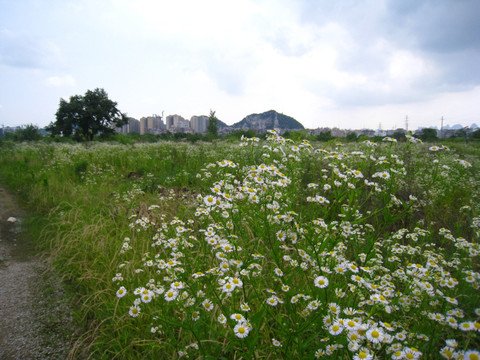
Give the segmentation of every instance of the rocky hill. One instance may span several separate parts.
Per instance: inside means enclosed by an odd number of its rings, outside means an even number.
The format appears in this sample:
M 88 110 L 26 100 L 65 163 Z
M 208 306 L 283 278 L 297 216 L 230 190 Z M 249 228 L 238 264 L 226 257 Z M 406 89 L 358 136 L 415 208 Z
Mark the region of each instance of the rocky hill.
M 278 129 L 282 131 L 293 130 L 300 130 L 304 129 L 304 126 L 292 117 L 279 113 L 274 110 L 272 110 L 259 114 L 253 114 L 249 115 L 239 122 L 232 125 L 231 128 L 235 130 L 247 130 L 251 129 L 256 131 L 258 133 L 263 133 L 269 130 L 274 129 Z
M 229 125 L 228 125 L 222 121 L 220 120 L 219 119 L 217 125 L 219 129 L 228 128 L 229 128 Z

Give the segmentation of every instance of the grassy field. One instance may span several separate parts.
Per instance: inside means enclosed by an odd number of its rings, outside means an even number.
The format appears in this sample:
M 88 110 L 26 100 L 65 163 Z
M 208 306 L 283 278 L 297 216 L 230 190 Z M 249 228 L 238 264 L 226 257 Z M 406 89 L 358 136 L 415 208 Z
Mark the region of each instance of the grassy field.
M 86 329 L 71 351 L 72 358 L 86 356 L 93 359 L 163 359 L 186 358 L 219 359 L 461 359 L 478 359 L 480 347 L 480 245 L 480 144 L 424 144 L 413 138 L 402 144 L 387 138 L 379 143 L 313 143 L 287 140 L 272 131 L 266 140 L 244 138 L 240 143 L 221 141 L 195 144 L 164 142 L 145 144 L 4 144 L 0 148 L 0 181 L 20 194 L 34 214 L 30 225 L 41 247 L 66 283 L 78 310 L 77 317 Z

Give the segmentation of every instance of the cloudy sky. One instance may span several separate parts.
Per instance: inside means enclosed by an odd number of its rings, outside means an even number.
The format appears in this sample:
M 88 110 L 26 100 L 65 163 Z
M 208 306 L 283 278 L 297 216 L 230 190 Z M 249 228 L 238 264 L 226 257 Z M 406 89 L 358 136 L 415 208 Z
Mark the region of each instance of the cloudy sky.
M 480 125 L 480 1 L 474 0 L 218 0 L 0 0 L 0 125 L 10 126 L 32 123 L 41 127 L 53 122 L 60 99 L 102 87 L 122 112 L 138 119 L 153 114 L 179 114 L 186 118 L 209 113 L 211 109 L 227 124 L 233 124 L 248 115 L 273 109 L 295 118 L 308 128 L 325 127 L 355 128 L 390 129 L 404 126 L 408 115 L 410 130 L 422 126 L 439 126 L 442 115 L 446 124 Z

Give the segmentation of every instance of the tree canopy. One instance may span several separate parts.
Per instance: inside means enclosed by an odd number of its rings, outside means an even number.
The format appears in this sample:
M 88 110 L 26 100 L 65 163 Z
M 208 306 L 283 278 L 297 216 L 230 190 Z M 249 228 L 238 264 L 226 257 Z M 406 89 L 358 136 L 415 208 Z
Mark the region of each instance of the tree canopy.
M 126 114 L 120 112 L 117 108 L 117 103 L 109 99 L 107 94 L 104 89 L 96 88 L 94 91 L 88 90 L 84 96 L 78 95 L 71 96 L 69 100 L 60 99 L 59 107 L 56 113 L 56 122 L 50 124 L 46 129 L 54 135 L 58 135 L 69 136 L 73 135 L 79 140 L 84 140 L 91 141 L 95 135 L 99 134 L 104 135 L 114 134 L 115 127 L 120 127 L 127 123 L 127 119 Z
M 30 124 L 18 130 L 13 134 L 13 139 L 16 141 L 36 141 L 41 139 L 42 135 L 37 125 Z
M 434 141 L 438 139 L 437 134 L 437 130 L 433 128 L 423 128 L 421 131 L 420 137 L 422 141 Z
M 322 141 L 326 142 L 335 139 L 335 137 L 333 137 L 330 130 L 327 131 L 323 132 L 322 132 L 316 136 L 316 138 L 318 141 Z
M 472 133 L 471 137 L 474 139 L 480 139 L 480 129 L 478 129 Z
M 211 110 L 208 119 L 207 129 L 207 133 L 210 134 L 215 137 L 218 135 L 218 123 L 219 121 L 215 114 L 215 113 L 216 112 Z

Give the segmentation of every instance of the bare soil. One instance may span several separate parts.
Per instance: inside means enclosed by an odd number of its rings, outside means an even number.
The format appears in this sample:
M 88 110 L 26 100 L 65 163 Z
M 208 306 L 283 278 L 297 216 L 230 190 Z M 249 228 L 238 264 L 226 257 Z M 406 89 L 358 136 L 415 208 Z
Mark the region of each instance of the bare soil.
M 14 196 L 0 186 L 0 360 L 19 359 L 66 359 L 70 357 L 75 328 L 71 310 L 69 306 L 60 280 L 38 255 L 22 230 L 22 222 L 25 218 L 26 214 L 19 206 Z

